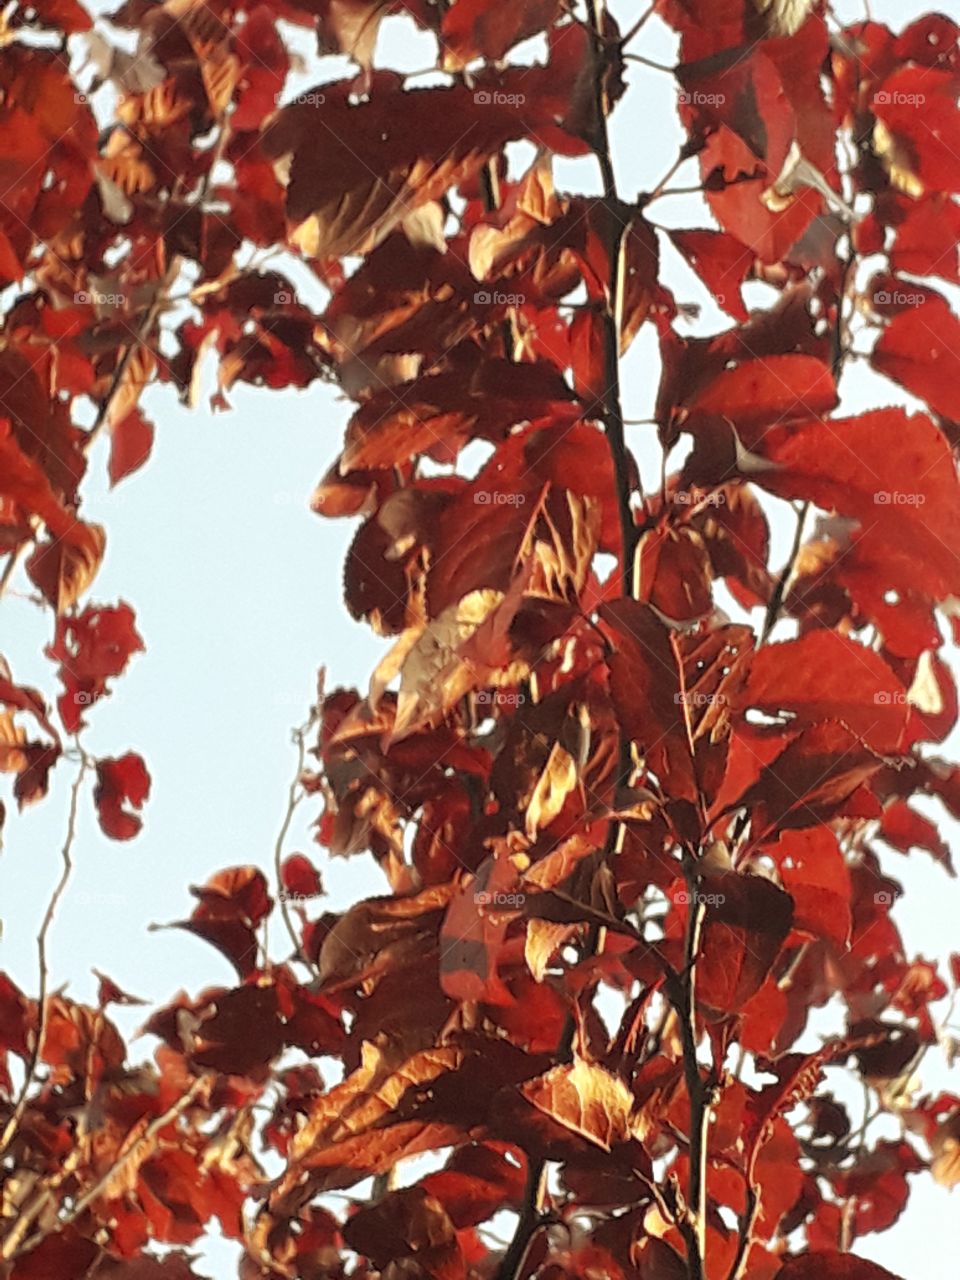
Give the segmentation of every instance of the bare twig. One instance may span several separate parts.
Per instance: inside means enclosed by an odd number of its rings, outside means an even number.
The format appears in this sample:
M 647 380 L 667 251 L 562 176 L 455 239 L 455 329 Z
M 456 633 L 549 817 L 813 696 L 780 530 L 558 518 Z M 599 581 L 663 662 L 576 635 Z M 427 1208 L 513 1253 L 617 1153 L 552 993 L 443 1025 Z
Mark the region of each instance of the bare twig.
M 34 1081 L 41 1051 L 46 1021 L 46 1001 L 49 978 L 47 955 L 47 939 L 56 911 L 73 869 L 72 850 L 75 841 L 80 789 L 90 762 L 85 752 L 81 751 L 79 769 L 72 785 L 67 830 L 61 853 L 62 865 L 61 873 L 48 902 L 37 938 L 39 977 L 38 1004 L 38 1023 L 30 1057 L 25 1069 L 25 1075 L 12 1113 L 0 1138 L 0 1157 L 7 1150 L 18 1129 L 27 1105 L 29 1090 Z
M 592 31 L 594 39 L 598 129 L 597 158 L 600 170 L 608 233 L 607 251 L 611 269 L 607 303 L 603 313 L 604 383 L 605 390 L 602 406 L 603 423 L 612 458 L 616 483 L 622 547 L 621 576 L 623 594 L 630 597 L 637 594 L 635 561 L 638 533 L 632 510 L 631 467 L 625 441 L 625 429 L 620 386 L 620 340 L 626 267 L 625 256 L 625 235 L 627 228 L 623 205 L 619 198 L 609 139 L 607 120 L 611 107 L 605 87 L 605 48 L 602 34 L 605 14 L 605 0 L 591 0 Z
M 22 543 L 10 552 L 2 574 L 0 578 L 0 600 L 6 594 L 20 561 L 33 542 L 29 540 Z
M 761 633 L 759 645 L 765 644 L 780 618 L 788 589 L 802 545 L 805 526 L 811 503 L 807 500 L 797 511 L 797 524 L 789 556 L 777 580 L 767 608 Z
M 687 1269 L 690 1280 L 704 1280 L 706 1251 L 706 1179 L 708 1132 L 712 1099 L 712 1084 L 702 1076 L 697 1054 L 696 976 L 706 907 L 700 892 L 696 864 L 691 856 L 685 864 L 688 899 L 688 908 L 684 950 L 684 968 L 676 997 L 682 1047 L 684 1075 L 690 1111 L 689 1162 L 686 1213 L 678 1224 L 686 1245 Z
M 166 1111 L 152 1121 L 139 1137 L 134 1138 L 126 1149 L 91 1187 L 76 1199 L 68 1211 L 60 1216 L 47 1227 L 35 1233 L 3 1256 L 12 1258 L 35 1248 L 48 1236 L 77 1221 L 118 1175 L 137 1155 L 145 1146 L 149 1147 L 157 1135 L 191 1105 L 202 1090 L 210 1086 L 211 1077 L 204 1075 L 194 1080 L 190 1088 L 173 1103 Z M 42 1210 L 42 1203 L 33 1215 Z
M 648 21 L 655 13 L 657 7 L 656 3 L 652 3 L 648 7 L 633 25 L 621 38 L 619 42 L 621 48 L 625 48 L 635 37 Z
M 306 722 L 293 731 L 293 741 L 297 749 L 296 767 L 288 791 L 287 804 L 274 847 L 274 865 L 277 883 L 279 905 L 284 924 L 293 944 L 295 952 L 310 970 L 316 969 L 303 947 L 302 939 L 294 926 L 282 877 L 283 851 L 295 812 L 304 797 L 301 781 L 306 761 L 306 739 L 317 723 L 321 712 L 322 694 Z

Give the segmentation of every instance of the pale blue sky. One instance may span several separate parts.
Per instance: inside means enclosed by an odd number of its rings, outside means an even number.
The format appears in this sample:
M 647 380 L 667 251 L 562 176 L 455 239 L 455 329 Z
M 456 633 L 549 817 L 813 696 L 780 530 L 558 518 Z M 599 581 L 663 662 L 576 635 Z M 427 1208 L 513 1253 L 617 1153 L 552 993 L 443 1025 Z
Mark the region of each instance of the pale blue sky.
M 98 602 L 131 602 L 148 649 L 115 684 L 116 695 L 92 707 L 84 743 L 94 755 L 141 751 L 154 777 L 142 835 L 128 845 L 110 842 L 98 831 L 88 790 L 82 807 L 71 884 L 48 944 L 52 985 L 67 982 L 75 999 L 95 998 L 94 965 L 128 990 L 160 1003 L 179 990 L 233 982 L 232 969 L 214 949 L 182 932 L 147 932 L 149 923 L 176 920 L 189 912 L 188 886 L 224 866 L 251 861 L 269 869 L 295 759 L 289 733 L 311 700 L 317 666 L 326 664 L 330 684 L 365 684 L 385 644 L 348 617 L 341 602 L 342 560 L 355 523 L 323 521 L 309 511 L 309 493 L 339 448 L 350 406 L 319 382 L 301 394 L 235 389 L 229 415 L 181 408 L 169 387 L 150 392 L 145 404 L 158 425 L 154 455 L 144 470 L 109 492 L 104 441 L 93 454 L 83 514 L 108 528 L 107 553 L 91 597 Z M 1 963 L 28 992 L 36 989 L 35 933 L 59 868 L 72 772 L 61 763 L 46 802 L 8 820 L 0 865 Z M 959 1242 L 955 1200 L 923 1178 L 904 1220 L 891 1231 L 859 1243 L 857 1249 L 911 1280 L 955 1280 Z M 671 164 L 677 147 L 672 79 L 633 66 L 634 89 L 614 117 L 613 134 L 623 195 L 651 186 Z M 960 945 L 955 923 L 960 889 L 921 853 L 906 861 L 889 852 L 884 866 L 907 880 L 911 894 L 896 910 L 909 948 L 937 957 Z M 50 633 L 50 617 L 14 594 L 0 606 L 0 645 L 17 679 L 55 694 L 53 667 L 40 656 Z M 298 815 L 287 848 L 316 853 L 330 896 L 322 905 L 330 910 L 386 888 L 370 857 L 331 861 L 311 843 L 308 825 L 318 810 L 308 805 Z M 626 417 L 649 417 L 658 374 L 652 335 L 644 333 L 626 362 Z M 390 61 L 419 71 L 431 56 L 398 19 L 387 24 Z M 848 410 L 905 400 L 897 390 L 859 373 L 844 387 Z M 557 165 L 557 186 L 597 190 L 590 161 Z M 706 226 L 694 203 L 677 199 L 657 205 L 657 220 Z M 691 272 L 675 263 L 667 278 L 685 302 L 707 299 Z M 893 0 L 874 0 L 874 16 L 898 25 L 922 7 Z M 666 63 L 673 59 L 672 37 L 652 24 L 642 52 Z M 635 427 L 629 437 L 652 476 L 659 465 L 648 427 Z M 214 1245 L 206 1267 L 217 1280 L 236 1274 L 228 1250 Z M 710 304 L 689 332 L 716 330 L 726 322 Z M 139 1010 L 119 1010 L 117 1020 L 126 1031 L 137 1026 Z M 791 529 L 775 521 L 776 549 L 780 558 Z M 924 1074 L 930 1085 L 948 1083 L 944 1070 Z M 153 1052 L 153 1041 L 135 1042 L 134 1057 Z M 620 4 L 618 14 L 638 13 L 643 6 Z M 853 3 L 841 9 L 850 18 L 862 10 Z

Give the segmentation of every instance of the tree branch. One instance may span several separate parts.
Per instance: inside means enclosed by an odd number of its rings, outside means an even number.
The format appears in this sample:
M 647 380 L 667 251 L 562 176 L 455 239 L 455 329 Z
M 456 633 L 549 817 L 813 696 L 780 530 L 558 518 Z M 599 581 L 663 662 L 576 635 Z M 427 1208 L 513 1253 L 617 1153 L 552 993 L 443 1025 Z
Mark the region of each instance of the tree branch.
M 621 535 L 621 585 L 623 596 L 636 598 L 638 591 L 635 562 L 639 532 L 633 514 L 630 458 L 626 445 L 620 383 L 620 334 L 625 277 L 624 238 L 628 223 L 617 190 L 607 126 L 610 105 L 605 88 L 606 45 L 603 36 L 605 12 L 604 0 L 591 0 L 591 30 L 593 37 L 598 139 L 596 151 L 603 188 L 603 202 L 608 218 L 607 250 L 611 273 L 603 315 L 604 385 L 601 413 L 614 471 Z M 517 1225 L 498 1271 L 498 1280 L 519 1280 L 534 1236 L 544 1219 L 546 1160 L 539 1160 L 530 1165 L 525 1193 Z M 633 771 L 632 744 L 622 737 L 615 796 L 630 780 Z M 568 1013 L 556 1055 L 559 1063 L 570 1060 L 576 1029 L 574 1011 Z M 582 950 L 582 956 L 597 955 L 602 948 L 606 931 L 595 922 L 590 928 Z M 621 848 L 626 831 L 622 822 L 611 820 L 604 852 L 609 856 Z
M 4 1251 L 4 1257 L 12 1258 L 35 1248 L 50 1235 L 77 1221 L 90 1206 L 145 1145 L 149 1146 L 160 1132 L 188 1108 L 203 1089 L 209 1087 L 211 1078 L 205 1074 L 196 1078 L 188 1090 L 175 1101 L 168 1109 L 149 1124 L 140 1137 L 133 1140 L 128 1147 L 101 1176 L 97 1181 L 75 1200 L 69 1210 L 46 1227 L 36 1232 L 9 1252 Z M 33 1220 L 43 1208 L 43 1197 L 30 1216 Z
M 697 1054 L 696 975 L 706 907 L 699 889 L 699 881 L 694 858 L 688 854 L 684 868 L 687 887 L 688 909 L 684 948 L 684 969 L 679 978 L 680 988 L 676 996 L 683 1056 L 684 1075 L 690 1110 L 689 1161 L 686 1213 L 681 1215 L 679 1225 L 686 1247 L 689 1280 L 704 1280 L 706 1251 L 706 1173 L 709 1123 L 713 1092 L 711 1083 L 702 1076 Z
M 780 619 L 789 583 L 794 571 L 802 546 L 804 530 L 811 503 L 807 500 L 797 511 L 797 524 L 789 556 L 778 578 L 766 611 L 758 647 L 766 643 L 772 631 Z
M 603 36 L 605 9 L 604 0 L 591 0 L 591 21 L 594 44 L 595 80 L 598 140 L 596 153 L 603 187 L 603 200 L 608 218 L 607 253 L 611 271 L 606 305 L 603 312 L 604 386 L 602 409 L 603 422 L 614 467 L 622 544 L 621 581 L 624 596 L 635 597 L 638 589 L 635 566 L 638 532 L 631 504 L 632 493 L 630 460 L 626 445 L 620 381 L 620 340 L 626 266 L 624 241 L 627 228 L 623 205 L 619 198 L 612 158 L 607 120 L 611 108 L 605 85 L 606 46 Z
M 12 1113 L 0 1139 L 0 1157 L 5 1153 L 17 1132 L 28 1102 L 28 1092 L 35 1078 L 41 1050 L 46 1021 L 47 990 L 49 979 L 47 956 L 47 939 L 57 908 L 65 890 L 73 868 L 72 851 L 76 836 L 79 795 L 85 775 L 90 763 L 86 753 L 81 750 L 80 766 L 72 785 L 66 836 L 61 852 L 62 864 L 61 873 L 49 900 L 37 938 L 39 977 L 38 1002 L 38 1023 L 30 1057 L 25 1069 L 25 1076 Z
M 300 782 L 306 764 L 306 739 L 322 713 L 322 686 L 323 674 L 321 671 L 321 685 L 317 704 L 311 708 L 311 713 L 306 722 L 293 732 L 293 740 L 297 750 L 297 761 L 295 771 L 288 790 L 287 804 L 282 823 L 275 842 L 274 853 L 274 866 L 277 883 L 278 900 L 284 924 L 293 944 L 296 954 L 311 971 L 316 972 L 316 966 L 305 952 L 301 938 L 294 926 L 290 912 L 282 876 L 283 851 L 295 811 L 303 798 Z

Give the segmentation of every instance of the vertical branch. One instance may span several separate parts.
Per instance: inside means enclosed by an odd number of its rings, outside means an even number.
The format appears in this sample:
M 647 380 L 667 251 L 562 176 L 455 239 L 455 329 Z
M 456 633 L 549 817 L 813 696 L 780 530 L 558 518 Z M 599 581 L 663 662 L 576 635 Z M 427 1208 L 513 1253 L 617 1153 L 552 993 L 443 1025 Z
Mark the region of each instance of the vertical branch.
M 620 380 L 620 345 L 625 277 L 625 233 L 630 222 L 617 192 L 607 123 L 610 107 L 605 85 L 606 46 L 604 36 L 605 0 L 591 0 L 591 28 L 593 37 L 597 127 L 596 154 L 601 174 L 610 277 L 602 316 L 604 364 L 604 392 L 599 408 L 613 465 L 622 543 L 621 588 L 624 596 L 636 598 L 639 586 L 635 567 L 638 532 L 631 504 L 633 493 L 630 459 L 626 444 Z M 546 1190 L 546 1161 L 539 1160 L 530 1165 L 524 1199 L 515 1231 L 498 1271 L 498 1280 L 515 1280 L 522 1275 L 533 1237 L 543 1221 Z M 615 792 L 629 784 L 634 765 L 631 742 L 625 737 L 621 740 Z M 577 1026 L 573 1011 L 567 1017 L 557 1052 L 558 1062 L 567 1061 L 572 1051 Z M 604 930 L 593 924 L 584 943 L 583 955 L 596 955 L 603 947 Z M 608 855 L 620 849 L 626 832 L 622 822 L 611 822 L 605 850 Z M 496 189 L 489 181 L 484 190 L 493 193 Z
M 65 890 L 73 868 L 72 851 L 76 836 L 79 795 L 89 763 L 86 753 L 81 751 L 80 766 L 72 785 L 66 836 L 61 852 L 62 866 L 61 873 L 49 900 L 37 938 L 39 978 L 38 1001 L 38 1022 L 30 1057 L 25 1068 L 25 1075 L 16 1103 L 0 1138 L 0 1157 L 6 1151 L 17 1132 L 28 1102 L 28 1094 L 36 1075 L 46 1023 L 46 1003 L 49 974 L 47 955 L 47 939 L 57 908 Z
M 611 265 L 610 290 L 604 316 L 605 382 L 604 423 L 615 471 L 623 548 L 622 585 L 623 595 L 636 598 L 639 592 L 637 554 L 639 532 L 632 513 L 629 456 L 626 446 L 621 397 L 619 364 L 625 273 L 625 239 L 628 223 L 617 191 L 610 147 L 608 120 L 610 106 L 605 86 L 604 0 L 591 0 L 591 15 L 595 52 L 598 123 L 598 157 L 610 230 L 608 248 Z M 706 1241 L 706 1184 L 707 1138 L 712 1098 L 711 1082 L 702 1078 L 697 1056 L 696 971 L 705 912 L 694 858 L 690 855 L 685 864 L 689 903 L 685 945 L 684 968 L 676 1001 L 681 1027 L 685 1079 L 690 1105 L 689 1177 L 686 1212 L 681 1218 L 690 1280 L 704 1280 Z M 630 769 L 630 743 L 621 743 L 622 768 Z
M 591 0 L 591 24 L 594 46 L 594 70 L 596 101 L 597 157 L 603 189 L 603 202 L 607 219 L 607 251 L 610 273 L 606 304 L 602 313 L 605 387 L 601 409 L 604 427 L 614 467 L 622 545 L 621 579 L 623 595 L 636 597 L 638 588 L 635 565 L 638 536 L 631 504 L 632 493 L 630 460 L 626 444 L 620 380 L 620 340 L 626 266 L 625 257 L 625 237 L 628 221 L 618 194 L 610 144 L 608 121 L 610 103 L 606 88 L 605 0 Z
M 689 1169 L 685 1211 L 679 1215 L 678 1225 L 685 1242 L 689 1280 L 704 1280 L 706 1251 L 706 1177 L 709 1124 L 713 1090 L 710 1081 L 702 1076 L 697 1053 L 696 975 L 706 906 L 700 891 L 695 859 L 688 853 L 684 863 L 688 902 L 684 949 L 684 967 L 674 994 L 674 1002 L 678 1014 L 683 1057 L 684 1076 L 690 1111 L 688 1163 Z
M 303 947 L 302 940 L 294 926 L 286 896 L 282 868 L 283 852 L 294 814 L 303 797 L 300 781 L 305 768 L 306 738 L 316 723 L 320 714 L 320 706 L 312 708 L 309 719 L 293 732 L 293 741 L 297 750 L 297 760 L 295 770 L 289 786 L 286 810 L 274 845 L 274 866 L 277 883 L 278 898 L 283 922 L 293 944 L 295 953 L 309 970 L 316 969 Z
M 797 509 L 797 523 L 794 538 L 787 561 L 777 580 L 766 611 L 759 641 L 759 645 L 765 644 L 781 616 L 787 592 L 802 546 L 804 530 L 811 504 L 808 500 Z

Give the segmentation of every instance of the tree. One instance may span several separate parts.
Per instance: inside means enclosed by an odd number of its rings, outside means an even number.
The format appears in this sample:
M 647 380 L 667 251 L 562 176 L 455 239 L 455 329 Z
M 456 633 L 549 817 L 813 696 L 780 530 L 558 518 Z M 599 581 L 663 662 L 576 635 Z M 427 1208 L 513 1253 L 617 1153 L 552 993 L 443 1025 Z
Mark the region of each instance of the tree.
M 0 977 L 2 1274 L 10 1280 L 183 1280 L 197 1274 L 186 1251 L 214 1224 L 242 1245 L 242 1278 L 684 1280 L 882 1280 L 891 1273 L 855 1255 L 858 1240 L 897 1221 L 920 1170 L 951 1186 L 959 1179 L 960 1096 L 920 1093 L 916 1066 L 945 1037 L 931 1009 L 960 979 L 908 954 L 891 913 L 902 886 L 883 872 L 877 844 L 933 855 L 953 875 L 949 849 L 916 800 L 928 796 L 960 817 L 960 772 L 933 753 L 957 721 L 957 687 L 941 651 L 960 597 L 960 325 L 938 281 L 960 284 L 960 27 L 930 15 L 895 33 L 870 20 L 845 29 L 815 0 L 661 0 L 621 28 L 599 0 L 427 0 L 127 1 L 100 34 L 96 85 L 81 92 L 68 51 L 94 22 L 78 0 L 41 0 L 4 10 L 0 270 L 7 295 L 0 360 L 0 531 L 4 589 L 22 566 L 50 618 L 56 701 L 0 668 L 0 758 L 19 806 L 43 799 L 52 768 L 75 770 L 60 882 L 40 932 L 37 998 Z M 44 942 L 70 875 L 76 818 L 89 782 L 103 832 L 121 841 L 137 834 L 151 779 L 138 753 L 92 759 L 83 727 L 143 644 L 132 607 L 91 597 L 107 533 L 84 518 L 81 492 L 91 442 L 107 431 L 114 484 L 148 461 L 154 430 L 140 399 L 159 382 L 194 403 L 204 360 L 217 362 L 219 406 L 240 382 L 283 389 L 335 378 L 355 403 L 342 450 L 312 498 L 319 516 L 359 518 L 344 577 L 347 609 L 392 642 L 365 695 L 320 684 L 289 802 L 316 797 L 318 843 L 335 855 L 372 854 L 390 888 L 342 913 L 316 912 L 322 882 L 312 861 L 277 844 L 274 888 L 258 867 L 230 867 L 192 892 L 197 903 L 182 925 L 230 958 L 237 985 L 176 996 L 145 1023 L 159 1044 L 149 1064 L 132 1064 L 108 1009 L 134 1001 L 104 975 L 97 1009 L 52 990 Z M 675 31 L 683 152 L 656 189 L 630 197 L 618 188 L 607 119 L 656 70 L 639 50 L 654 19 Z M 436 37 L 436 83 L 419 88 L 373 63 L 380 20 L 398 13 Z M 644 325 L 659 341 L 662 372 L 653 422 L 624 422 L 619 362 Z M 663 280 L 666 256 L 684 258 L 727 318 L 714 337 L 683 337 L 684 306 Z M 867 363 L 926 406 L 845 413 L 840 385 L 851 362 Z M 357 64 L 343 80 L 312 62 L 309 90 L 291 90 L 298 27 Z M 684 164 L 703 195 L 702 225 L 676 230 L 655 217 Z M 552 156 L 595 158 L 602 194 L 565 194 L 553 185 Z M 769 516 L 778 507 L 796 521 L 787 563 L 771 569 Z M 809 1049 L 811 1019 L 824 1007 L 842 1014 L 843 1030 Z M 293 259 L 329 297 L 317 314 L 293 285 Z M 641 437 L 663 454 L 659 477 L 643 477 L 633 453 Z M 265 948 L 270 914 L 282 916 L 286 944 Z M 842 1094 L 842 1081 L 863 1083 L 863 1118 Z M 342 1082 L 326 1085 L 317 1058 L 340 1060 Z M 117 94 L 110 116 L 90 95 L 108 81 Z M 511 52 L 531 36 L 539 52 L 531 65 Z

